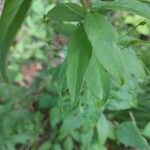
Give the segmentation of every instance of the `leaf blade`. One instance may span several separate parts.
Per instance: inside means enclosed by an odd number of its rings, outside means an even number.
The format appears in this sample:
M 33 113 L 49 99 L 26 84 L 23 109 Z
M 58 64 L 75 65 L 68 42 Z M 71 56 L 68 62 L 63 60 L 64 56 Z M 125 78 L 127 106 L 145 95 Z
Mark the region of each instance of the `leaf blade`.
M 86 82 L 87 82 L 87 86 L 93 95 L 97 98 L 101 100 L 102 100 L 106 101 L 108 97 L 110 90 L 110 80 L 109 75 L 103 68 L 95 56 L 93 55 L 91 59 L 90 65 L 89 65 L 87 73 L 87 77 Z
M 143 131 L 142 132 L 144 136 L 150 138 L 150 121 L 145 127 Z
M 6 0 L 4 6 L 4 7 L 1 18 L 0 19 L 0 33 L 2 38 L 0 40 L 0 71 L 2 76 L 6 81 L 8 80 L 6 72 L 6 67 L 7 61 L 6 63 L 7 55 L 8 51 L 12 41 L 14 38 L 22 23 L 30 7 L 32 0 L 20 0 L 19 2 L 16 0 L 10 0 L 12 1 Z
M 57 23 L 53 25 L 53 28 L 58 32 L 66 36 L 71 36 L 74 32 L 76 28 L 76 26 L 72 24 L 71 24 Z
M 118 126 L 117 130 L 117 134 L 118 140 L 122 143 L 126 145 L 124 146 L 131 146 L 137 148 L 139 148 L 141 150 L 149 150 L 150 147 L 144 137 L 141 136 L 139 131 L 137 127 L 131 122 L 124 122 Z
M 123 76 L 124 69 L 123 69 L 124 67 L 121 53 L 117 45 L 118 40 L 117 35 L 111 24 L 101 15 L 97 13 L 92 13 L 94 14 L 89 13 L 86 18 L 84 28 L 85 26 L 85 30 L 93 48 L 93 50 L 100 63 L 102 64 L 103 68 L 107 70 L 108 73 L 118 81 L 119 84 L 123 84 L 124 82 L 124 74 Z M 94 31 L 93 29 L 94 27 Z
M 100 3 L 100 5 L 95 7 L 97 8 L 95 9 L 100 10 L 102 8 L 104 10 L 108 9 L 115 10 L 127 11 L 139 15 L 148 19 L 150 19 L 150 8 L 145 4 L 144 3 L 137 0 L 116 0 L 112 2 L 108 2 Z
M 85 9 L 79 5 L 74 3 L 61 3 L 57 5 L 48 12 L 47 16 L 50 20 L 55 21 L 80 21 L 84 19 L 85 11 Z
M 88 40 L 84 30 L 82 26 L 83 25 L 80 25 L 75 32 L 70 42 L 68 49 L 68 64 L 66 73 L 67 77 L 67 82 L 70 93 L 73 100 L 77 99 L 77 98 L 79 95 L 83 82 L 84 79 L 86 74 L 87 68 L 89 64 L 91 56 L 92 50 L 90 43 Z

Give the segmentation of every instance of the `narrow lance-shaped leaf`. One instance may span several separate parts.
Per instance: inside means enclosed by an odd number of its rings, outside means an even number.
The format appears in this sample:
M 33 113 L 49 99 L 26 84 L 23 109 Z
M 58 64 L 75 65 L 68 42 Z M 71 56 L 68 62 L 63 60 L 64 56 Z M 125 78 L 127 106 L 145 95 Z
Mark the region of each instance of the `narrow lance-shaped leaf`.
M 138 15 L 139 15 L 148 19 L 150 19 L 150 7 L 145 4 L 144 3 L 137 0 L 115 0 L 112 2 L 103 2 L 99 4 L 99 5 L 94 8 L 94 9 L 99 10 L 103 9 L 103 10 L 107 9 L 116 10 L 126 11 L 137 14 Z
M 6 60 L 8 51 L 12 41 L 16 34 L 24 19 L 32 1 L 33 0 L 5 0 L 4 8 L 2 14 L 1 18 L 0 19 L 0 54 L 0 70 L 2 75 L 5 80 L 7 80 L 6 69 Z
M 148 0 L 140 0 L 141 2 L 150 4 L 150 1 Z
M 67 78 L 67 83 L 69 90 L 70 93 L 73 100 L 76 100 L 78 97 L 84 80 L 88 66 L 90 61 L 92 50 L 89 40 L 88 40 L 83 27 L 84 26 L 80 25 L 75 32 L 72 38 L 71 39 L 68 49 L 68 55 Z
M 97 13 L 88 13 L 88 14 L 85 21 L 85 30 L 89 39 L 91 42 L 93 49 L 94 52 L 99 61 L 102 65 L 105 70 L 120 84 L 123 84 L 124 82 L 124 74 L 123 76 L 124 70 L 124 66 L 122 60 L 122 56 L 120 50 L 117 46 L 118 39 L 117 38 L 117 34 L 112 26 L 105 18 L 105 17 Z
M 66 74 L 67 64 L 67 57 L 64 61 L 64 62 L 59 69 L 58 78 L 58 94 L 61 96 L 62 89 L 63 90 L 67 88 L 66 81 L 66 76 L 65 72 Z
M 109 94 L 110 88 L 110 80 L 109 75 L 103 68 L 97 59 L 97 56 L 96 58 L 94 54 L 91 59 L 90 66 L 89 64 L 87 75 L 86 81 L 87 83 L 87 87 L 89 88 L 91 92 L 96 98 L 100 100 L 105 100 L 103 101 L 107 100 Z
M 75 21 L 80 21 L 84 19 L 85 13 L 85 9 L 79 5 L 74 3 L 61 3 L 57 5 L 48 12 L 47 17 L 52 21 L 70 21 L 74 22 Z

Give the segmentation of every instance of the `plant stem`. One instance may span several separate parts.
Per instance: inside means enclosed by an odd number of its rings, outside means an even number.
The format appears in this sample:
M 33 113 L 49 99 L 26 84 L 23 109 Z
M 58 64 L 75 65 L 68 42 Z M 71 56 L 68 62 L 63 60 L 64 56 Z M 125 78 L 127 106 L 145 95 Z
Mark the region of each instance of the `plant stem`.
M 81 3 L 85 8 L 90 9 L 92 4 L 91 5 L 91 0 L 80 0 Z

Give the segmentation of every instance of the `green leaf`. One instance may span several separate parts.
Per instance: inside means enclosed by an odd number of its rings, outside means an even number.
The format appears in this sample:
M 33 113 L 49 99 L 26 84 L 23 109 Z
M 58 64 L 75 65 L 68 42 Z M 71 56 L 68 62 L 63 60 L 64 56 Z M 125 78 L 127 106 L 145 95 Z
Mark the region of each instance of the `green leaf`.
M 67 63 L 67 58 L 65 58 L 64 63 L 60 66 L 59 71 L 57 74 L 58 74 L 58 86 L 57 90 L 59 95 L 61 96 L 63 90 L 66 89 L 67 89 L 66 77 Z
M 6 144 L 6 148 L 10 150 L 15 150 L 15 144 L 10 141 Z
M 106 107 L 106 109 L 110 110 L 115 111 L 123 110 L 133 108 L 131 107 L 136 107 L 138 102 L 137 101 L 137 83 L 135 83 L 135 82 L 131 80 L 127 82 L 118 90 L 116 87 L 112 87 L 111 90 L 108 100 Z
M 86 83 L 87 81 L 87 86 L 90 90 L 93 95 L 98 99 L 103 100 L 107 100 L 109 94 L 110 88 L 110 82 L 109 75 L 103 68 L 95 56 L 93 55 L 91 59 L 90 65 L 89 65 L 88 69 Z
M 136 55 L 136 54 L 132 48 L 126 48 L 121 51 L 121 52 L 123 56 L 123 61 L 126 65 L 125 66 L 125 83 L 121 88 L 120 86 L 119 90 L 114 87 L 111 88 L 111 93 L 110 91 L 109 99 L 107 105 L 107 109 L 112 110 L 121 110 L 126 109 L 137 106 L 137 98 L 139 85 L 138 84 L 143 81 L 144 81 L 146 75 L 145 74 L 144 67 L 142 62 Z
M 133 78 L 138 82 L 144 81 L 145 77 L 146 77 L 144 68 L 144 64 L 143 63 L 138 57 L 134 50 L 130 47 L 128 48 L 124 48 L 126 49 L 122 50 L 123 60 L 125 64 L 126 62 L 125 71 L 125 76 L 126 80 L 132 80 Z M 128 67 L 129 66 L 131 67 Z
M 123 36 L 125 37 L 120 37 L 118 43 L 118 45 L 120 45 L 122 49 L 123 51 L 124 49 L 125 48 L 131 45 L 135 45 L 141 43 L 141 40 L 133 37 L 127 36 Z
M 51 149 L 56 150 L 62 150 L 61 146 L 59 145 L 61 144 L 54 144 L 53 148 Z
M 89 150 L 108 150 L 105 145 L 100 145 L 99 143 L 95 142 L 94 142 Z
M 29 140 L 32 138 L 28 135 L 24 134 L 19 134 L 17 135 L 13 135 L 12 138 L 14 143 L 20 143 L 24 144 Z
M 96 128 L 97 126 L 97 130 L 99 142 L 101 145 L 105 144 L 106 141 L 108 137 L 113 138 L 111 139 L 115 139 L 115 136 L 113 126 L 111 123 L 111 122 L 108 121 L 106 117 L 102 114 L 100 120 L 98 122 Z
M 79 5 L 74 3 L 62 3 L 57 5 L 48 12 L 47 17 L 52 21 L 73 21 L 71 22 L 79 21 L 83 20 L 85 15 L 85 9 Z
M 49 109 L 48 108 L 57 106 L 57 98 L 54 96 L 52 96 L 48 94 L 43 94 L 39 97 L 38 102 L 38 107 L 41 109 L 47 109 L 45 108 Z
M 140 0 L 141 2 L 150 4 L 150 1 L 148 0 Z
M 72 150 L 74 145 L 72 144 L 74 144 L 72 138 L 71 137 L 67 137 L 65 141 L 64 142 L 63 146 L 65 150 Z
M 57 32 L 61 33 L 66 36 L 71 36 L 74 32 L 76 28 L 76 26 L 72 24 L 59 23 L 55 23 L 53 26 L 53 27 Z
M 70 43 L 68 47 L 68 55 L 67 78 L 67 83 L 69 90 L 72 99 L 75 100 L 77 99 L 81 90 L 82 85 L 86 74 L 87 70 L 91 57 L 92 49 L 89 41 L 88 40 L 82 25 L 80 25 L 75 32 L 72 38 L 71 39 Z
M 101 9 L 106 10 L 104 9 L 108 10 L 106 9 L 117 10 L 126 11 L 137 14 L 138 15 L 139 15 L 148 19 L 150 19 L 150 7 L 149 7 L 145 4 L 137 0 L 115 0 L 112 2 L 104 2 L 100 3 L 97 7 L 96 5 L 96 9 L 101 10 Z
M 117 134 L 118 140 L 126 146 L 130 146 L 136 148 L 138 148 L 140 150 L 149 150 L 150 148 L 150 147 L 144 137 L 141 136 L 139 131 L 137 127 L 131 122 L 124 122 L 120 124 L 117 129 Z
M 41 146 L 40 144 L 39 150 L 47 150 L 51 149 L 51 142 L 49 141 L 44 142 Z
M 94 97 L 91 93 L 89 89 L 87 89 L 87 90 L 83 96 L 81 97 L 80 102 L 81 103 L 80 110 L 79 109 L 80 114 L 81 126 L 83 131 L 86 132 L 90 130 L 94 127 L 95 127 L 98 121 L 99 120 L 104 109 L 104 106 L 105 102 Z
M 105 70 L 119 83 L 119 85 L 124 83 L 124 78 L 123 74 L 124 70 L 124 66 L 122 62 L 122 56 L 120 51 L 118 47 L 117 48 L 118 37 L 117 39 L 117 34 L 112 26 L 105 18 L 105 17 L 97 13 L 88 13 L 87 17 L 86 15 L 85 26 L 85 30 L 89 39 L 91 42 L 93 49 L 94 52 L 99 61 L 102 65 Z
M 59 123 L 61 116 L 59 115 L 60 113 L 60 108 L 59 110 L 56 106 L 56 108 L 52 108 L 50 112 L 50 115 L 49 119 L 51 123 L 52 128 L 57 127 L 55 126 Z
M 150 138 L 150 121 L 145 127 L 142 133 L 143 133 L 143 135 L 149 138 Z
M 81 134 L 82 147 L 84 147 L 84 149 L 88 149 L 89 146 L 91 146 L 92 141 L 94 137 L 93 138 L 94 134 L 93 129 L 89 130 L 88 132 L 84 133 Z
M 33 0 L 10 0 L 5 0 L 5 3 L 1 18 L 0 19 L 0 36 L 1 34 L 0 43 L 0 70 L 2 75 L 5 80 L 9 80 L 7 79 L 6 70 L 6 64 L 7 54 L 12 41 L 14 38 L 25 17 L 27 13 L 29 8 L 32 1 Z
M 74 113 L 76 112 L 70 112 L 70 114 L 64 118 L 64 120 L 60 130 L 60 137 L 64 137 L 69 134 L 73 131 L 79 128 L 81 123 L 80 118 L 79 120 L 79 116 L 75 116 Z

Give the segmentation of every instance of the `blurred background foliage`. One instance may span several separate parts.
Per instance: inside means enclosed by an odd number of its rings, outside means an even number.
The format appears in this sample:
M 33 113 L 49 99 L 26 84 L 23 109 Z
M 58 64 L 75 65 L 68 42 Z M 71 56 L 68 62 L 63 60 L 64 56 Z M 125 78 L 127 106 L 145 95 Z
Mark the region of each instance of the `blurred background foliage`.
M 79 117 L 77 114 L 79 110 L 71 110 L 69 95 L 64 91 L 61 96 L 57 94 L 61 85 L 59 83 L 59 73 L 60 67 L 63 62 L 66 55 L 66 44 L 68 40 L 66 37 L 53 30 L 50 25 L 45 23 L 43 16 L 59 1 L 49 0 L 34 0 L 31 10 L 16 38 L 13 43 L 9 57 L 8 74 L 13 84 L 6 84 L 1 79 L 0 84 L 0 149 L 3 150 L 60 150 L 80 150 L 103 150 L 107 149 L 112 150 L 124 150 L 130 148 L 125 148 L 120 144 L 116 145 L 114 141 L 116 139 L 114 131 L 115 126 L 114 125 L 126 120 L 136 120 L 138 127 L 142 130 L 149 121 L 150 119 L 150 77 L 149 73 L 150 65 L 150 23 L 146 23 L 143 25 L 136 26 L 145 19 L 125 12 L 112 12 L 108 14 L 110 20 L 117 30 L 120 35 L 124 35 L 128 33 L 128 35 L 145 41 L 144 45 L 132 43 L 129 45 L 133 47 L 138 55 L 143 61 L 147 76 L 138 91 L 138 100 L 135 92 L 135 98 L 130 102 L 130 93 L 126 96 L 122 90 L 116 97 L 111 98 L 116 100 L 116 103 L 108 105 L 108 110 L 105 111 L 105 116 L 102 117 L 97 124 L 97 127 L 93 126 L 96 119 L 94 115 L 99 112 L 98 108 L 94 106 L 90 113 L 88 107 Z M 150 127 L 148 124 L 144 135 L 150 136 Z M 117 103 L 123 111 L 112 111 L 115 109 L 117 110 Z M 99 137 L 99 132 L 105 129 L 106 133 L 100 133 L 104 135 Z M 61 2 L 78 2 L 75 0 L 73 1 L 61 0 Z M 130 109 L 131 105 L 136 108 Z M 92 103 L 89 99 L 85 101 Z M 110 138 L 105 142 L 105 141 L 108 136 Z M 92 3 L 97 4 L 96 0 Z M 100 146 L 105 143 L 104 147 Z M 83 108 L 79 108 L 81 112 Z M 103 123 L 100 128 L 101 121 Z M 118 98 L 121 102 L 119 103 Z M 122 104 L 122 99 L 124 100 Z M 139 102 L 138 107 L 137 102 Z M 74 115 L 76 119 L 74 120 Z

